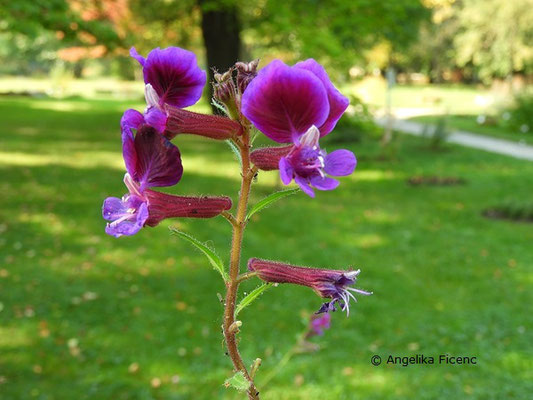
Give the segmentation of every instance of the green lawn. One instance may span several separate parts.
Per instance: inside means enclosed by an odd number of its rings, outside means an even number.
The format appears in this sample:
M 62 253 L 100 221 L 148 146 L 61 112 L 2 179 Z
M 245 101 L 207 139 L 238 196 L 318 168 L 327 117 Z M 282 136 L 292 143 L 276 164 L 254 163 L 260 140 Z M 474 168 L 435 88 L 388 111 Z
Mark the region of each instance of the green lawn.
M 359 168 L 333 192 L 321 193 L 313 200 L 299 193 L 260 213 L 247 228 L 243 260 L 254 256 L 319 267 L 361 267 L 359 287 L 375 292 L 354 304 L 349 319 L 340 313 L 333 314 L 332 329 L 312 340 L 321 346 L 320 352 L 298 355 L 263 389 L 261 380 L 273 369 L 305 326 L 306 317 L 322 303 L 309 289 L 283 285 L 271 290 L 242 313 L 241 346 L 244 360 L 263 359 L 257 381 L 264 399 L 291 400 L 476 398 L 480 399 L 527 399 L 533 391 L 533 249 L 533 225 L 485 219 L 481 210 L 511 199 L 531 200 L 533 163 L 449 145 L 447 152 L 430 152 L 420 138 L 402 137 L 397 161 L 378 161 L 378 144 L 366 142 L 349 146 L 359 156 Z M 224 290 L 218 275 L 200 254 L 168 232 L 168 223 L 144 230 L 134 237 L 117 239 L 105 235 L 100 209 L 103 198 L 125 193 L 118 123 L 126 102 L 88 100 L 36 100 L 1 98 L 0 159 L 2 200 L 0 210 L 0 399 L 58 399 L 242 399 L 221 384 L 231 374 L 230 361 L 224 354 L 220 329 L 222 308 L 216 296 Z M 173 192 L 181 194 L 236 194 L 240 179 L 231 153 L 224 143 L 213 143 L 201 138 L 182 136 L 175 140 L 183 154 L 185 175 Z M 436 357 L 446 353 L 455 356 L 477 356 L 477 366 L 371 365 L 372 354 L 403 356 L 419 354 Z M 178 220 L 173 224 L 211 244 L 227 258 L 230 227 L 222 218 L 204 221 Z M 463 177 L 467 184 L 450 187 L 410 187 L 405 179 L 420 174 Z M 261 173 L 251 199 L 256 202 L 276 186 L 276 173 Z
M 479 124 L 476 119 L 478 115 L 462 115 L 449 115 L 445 117 L 449 128 L 452 129 L 461 130 L 509 140 L 516 141 L 528 144 L 533 144 L 533 132 L 522 133 L 516 129 L 516 131 L 507 126 L 496 121 L 491 121 L 486 124 Z M 435 115 L 412 118 L 413 121 L 421 122 L 431 124 L 436 124 L 444 116 Z

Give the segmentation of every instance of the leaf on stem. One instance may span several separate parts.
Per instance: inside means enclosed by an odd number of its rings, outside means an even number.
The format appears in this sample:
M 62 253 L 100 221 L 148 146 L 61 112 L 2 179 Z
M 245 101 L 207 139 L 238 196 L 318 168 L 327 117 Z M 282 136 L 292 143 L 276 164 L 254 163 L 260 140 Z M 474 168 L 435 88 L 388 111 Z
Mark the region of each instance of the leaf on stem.
M 172 233 L 184 239 L 201 251 L 208 259 L 213 268 L 219 272 L 225 281 L 229 279 L 223 263 L 220 257 L 216 253 L 216 252 L 204 243 L 201 242 L 197 239 L 190 235 L 180 231 L 177 229 L 171 226 L 170 229 Z
M 269 207 L 273 203 L 283 198 L 296 193 L 301 190 L 298 188 L 294 188 L 273 193 L 264 198 L 255 204 L 250 210 L 246 218 L 248 220 L 251 216 L 264 208 Z
M 237 317 L 237 316 L 241 310 L 248 306 L 262 294 L 268 289 L 274 285 L 271 283 L 263 283 L 263 284 L 259 286 L 252 291 L 242 299 L 238 305 L 236 307 L 234 316 Z
M 239 391 L 243 392 L 248 390 L 250 386 L 250 382 L 247 380 L 242 371 L 239 371 L 234 375 L 230 378 L 226 379 L 225 384 L 226 388 L 227 387 L 231 386 Z
M 242 166 L 242 159 L 240 151 L 233 141 L 229 139 L 225 140 L 225 141 L 228 145 L 232 151 L 235 155 L 238 160 L 240 165 Z

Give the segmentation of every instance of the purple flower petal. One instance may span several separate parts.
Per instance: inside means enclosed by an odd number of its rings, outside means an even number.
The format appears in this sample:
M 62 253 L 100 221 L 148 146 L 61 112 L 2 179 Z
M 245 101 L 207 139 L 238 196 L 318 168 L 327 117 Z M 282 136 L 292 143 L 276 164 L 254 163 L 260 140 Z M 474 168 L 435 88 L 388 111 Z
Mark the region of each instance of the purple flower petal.
M 124 112 L 121 121 L 122 140 L 123 148 L 123 156 L 125 163 L 126 169 L 130 175 L 133 175 L 137 164 L 137 154 L 134 145 L 134 137 L 132 129 L 138 130 L 144 122 L 144 116 L 139 112 L 133 109 L 129 109 Z
M 121 217 L 125 213 L 127 209 L 121 199 L 114 197 L 107 197 L 104 201 L 102 208 L 102 215 L 105 220 L 109 221 L 113 221 Z
M 136 50 L 135 47 L 131 47 L 130 51 L 129 52 L 130 56 L 136 59 L 141 65 L 142 66 L 144 66 L 145 62 L 145 58 L 140 55 L 139 54 Z
M 124 112 L 120 122 L 122 133 L 126 132 L 130 134 L 133 139 L 133 133 L 131 129 L 138 130 L 144 122 L 144 118 L 143 114 L 136 110 L 132 109 L 129 109 Z
M 139 182 L 141 193 L 146 187 L 167 186 L 171 186 L 177 183 L 181 178 L 183 171 L 179 149 L 160 134 L 152 127 L 144 125 L 135 136 L 134 143 L 136 158 L 136 164 L 134 170 L 130 174 L 135 182 Z
M 167 122 L 167 117 L 166 113 L 155 107 L 149 107 L 146 111 L 144 115 L 145 122 L 149 125 L 155 128 L 158 132 L 162 133 L 165 131 Z
M 282 157 L 279 162 L 280 177 L 282 181 L 285 185 L 288 185 L 292 180 L 294 171 L 291 165 L 290 165 L 285 157 Z
M 324 171 L 328 174 L 334 176 L 346 176 L 352 174 L 356 166 L 357 162 L 355 155 L 350 151 L 344 149 L 340 149 L 332 152 L 328 154 L 325 158 Z
M 165 103 L 179 108 L 183 108 L 194 104 L 199 100 L 206 82 L 206 73 L 198 67 L 197 60 L 195 54 L 189 51 L 176 47 L 169 47 L 162 50 L 158 48 L 152 50 L 148 55 L 143 65 L 144 82 L 151 85 L 160 98 L 161 106 Z M 138 59 L 134 54 L 133 56 Z
M 320 126 L 325 122 L 330 112 L 327 93 L 321 81 L 311 72 L 301 68 L 291 68 L 279 60 L 274 60 L 260 71 L 245 90 L 242 99 L 242 113 L 262 132 L 271 139 L 280 143 L 289 143 L 293 142 L 313 125 Z
M 311 185 L 317 189 L 326 191 L 335 189 L 339 184 L 340 182 L 335 179 L 327 177 L 323 177 L 319 175 L 314 176 L 310 178 Z
M 309 59 L 305 61 L 297 63 L 294 67 L 310 71 L 317 77 L 319 78 L 326 89 L 330 108 L 328 117 L 320 127 L 318 124 L 321 136 L 325 136 L 333 130 L 337 122 L 345 111 L 349 104 L 349 100 L 339 92 L 331 82 L 327 73 L 323 67 L 313 59 Z
M 314 190 L 310 187 L 306 179 L 303 178 L 299 176 L 294 177 L 296 183 L 298 184 L 302 191 L 308 195 L 312 198 L 316 197 L 315 196 Z
M 143 226 L 149 215 L 148 211 L 148 207 L 146 203 L 142 203 L 139 207 L 134 214 L 132 214 L 133 219 L 116 220 L 116 222 L 112 222 L 107 224 L 105 231 L 108 234 L 118 238 L 119 237 L 125 235 L 133 235 L 137 233 Z

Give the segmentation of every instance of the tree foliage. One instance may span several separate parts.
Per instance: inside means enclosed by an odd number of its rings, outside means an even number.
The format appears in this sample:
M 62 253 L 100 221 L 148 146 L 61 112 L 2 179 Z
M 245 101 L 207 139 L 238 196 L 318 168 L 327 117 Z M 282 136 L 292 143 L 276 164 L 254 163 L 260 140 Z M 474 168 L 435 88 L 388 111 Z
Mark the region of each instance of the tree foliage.
M 464 0 L 458 11 L 458 16 L 460 27 L 459 33 L 455 38 L 455 43 L 457 50 L 457 62 L 463 66 L 471 63 L 479 69 L 480 77 L 485 78 L 496 76 L 503 77 L 518 71 L 531 73 L 533 66 L 533 49 L 531 45 L 533 41 L 533 0 Z

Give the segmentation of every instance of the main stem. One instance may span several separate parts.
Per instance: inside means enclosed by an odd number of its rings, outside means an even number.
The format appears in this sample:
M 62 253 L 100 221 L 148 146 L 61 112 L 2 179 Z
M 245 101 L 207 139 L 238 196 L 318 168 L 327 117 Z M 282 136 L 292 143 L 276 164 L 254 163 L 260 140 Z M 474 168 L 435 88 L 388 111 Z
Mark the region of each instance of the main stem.
M 230 262 L 229 280 L 226 284 L 227 288 L 225 306 L 223 328 L 228 354 L 231 359 L 236 370 L 241 371 L 250 383 L 250 386 L 247 392 L 249 399 L 259 399 L 259 394 L 251 377 L 240 355 L 237 344 L 236 335 L 238 328 L 235 323 L 235 312 L 236 300 L 239 283 L 239 270 L 243 236 L 246 223 L 246 216 L 250 190 L 255 171 L 250 166 L 250 160 L 249 129 L 244 129 L 242 140 L 239 144 L 242 162 L 242 178 L 237 211 L 233 225 L 233 231 Z

